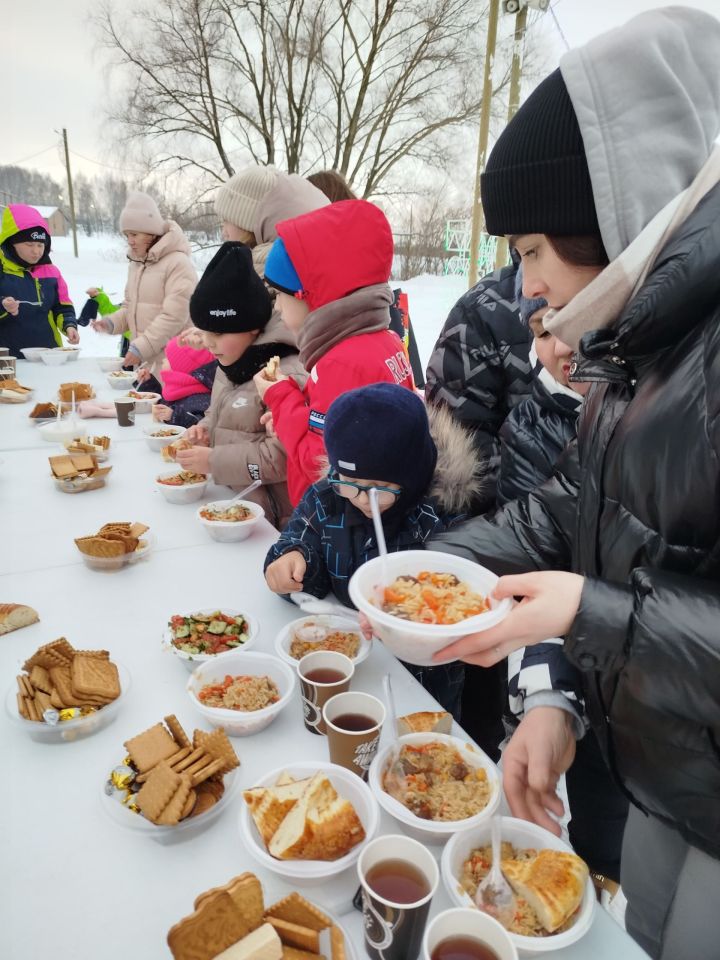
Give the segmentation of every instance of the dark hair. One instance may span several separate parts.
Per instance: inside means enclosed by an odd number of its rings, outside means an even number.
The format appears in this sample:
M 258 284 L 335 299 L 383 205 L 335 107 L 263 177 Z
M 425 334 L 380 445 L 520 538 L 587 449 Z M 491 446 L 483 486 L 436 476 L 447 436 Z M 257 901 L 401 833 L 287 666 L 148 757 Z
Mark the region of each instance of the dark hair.
M 353 199 L 357 199 L 357 197 L 351 189 L 342 174 L 334 170 L 326 170 L 309 175 L 306 179 L 328 197 L 331 203 Z
M 605 267 L 609 262 L 600 234 L 587 234 L 585 235 L 547 235 L 547 239 L 555 253 L 567 264 L 578 267 Z

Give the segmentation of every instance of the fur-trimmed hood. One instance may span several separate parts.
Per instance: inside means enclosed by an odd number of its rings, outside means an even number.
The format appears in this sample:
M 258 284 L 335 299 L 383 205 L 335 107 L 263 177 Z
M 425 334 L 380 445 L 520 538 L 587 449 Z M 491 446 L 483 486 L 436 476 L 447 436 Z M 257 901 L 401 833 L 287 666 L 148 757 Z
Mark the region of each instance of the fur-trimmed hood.
M 436 467 L 429 493 L 443 510 L 449 513 L 461 513 L 467 511 L 473 502 L 481 496 L 486 485 L 493 482 L 488 461 L 480 457 L 470 434 L 453 416 L 449 408 L 444 405 L 427 406 L 430 430 L 438 452 Z

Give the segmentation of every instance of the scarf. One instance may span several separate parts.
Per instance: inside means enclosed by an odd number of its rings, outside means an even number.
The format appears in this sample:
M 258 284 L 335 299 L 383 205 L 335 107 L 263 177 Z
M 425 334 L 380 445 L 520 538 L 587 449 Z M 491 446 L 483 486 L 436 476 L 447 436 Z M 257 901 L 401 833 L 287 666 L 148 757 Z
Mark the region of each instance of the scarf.
M 326 304 L 308 314 L 298 334 L 298 347 L 301 361 L 306 370 L 310 371 L 326 352 L 338 343 L 352 336 L 386 330 L 390 323 L 390 307 L 395 300 L 389 285 L 385 283 L 361 288 L 340 299 Z
M 680 193 L 661 209 L 627 248 L 565 306 L 551 316 L 545 315 L 543 324 L 546 329 L 575 350 L 579 348 L 580 341 L 585 333 L 610 326 L 617 320 L 626 306 L 640 289 L 659 255 L 673 234 L 695 209 L 704 196 L 720 182 L 720 147 L 715 146 L 710 155 L 690 186 Z
M 272 356 L 284 357 L 297 352 L 295 347 L 285 343 L 265 343 L 250 346 L 237 361 L 228 365 L 219 364 L 220 368 L 234 385 L 240 385 L 247 382 L 266 365 Z

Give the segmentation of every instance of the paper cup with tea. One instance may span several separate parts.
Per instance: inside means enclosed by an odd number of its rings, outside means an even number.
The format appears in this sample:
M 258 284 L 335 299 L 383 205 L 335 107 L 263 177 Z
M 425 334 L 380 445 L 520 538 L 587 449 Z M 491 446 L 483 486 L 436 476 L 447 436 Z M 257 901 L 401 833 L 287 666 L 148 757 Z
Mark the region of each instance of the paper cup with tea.
M 444 911 L 436 916 L 427 927 L 423 940 L 422 960 L 518 960 L 517 949 L 506 930 L 496 919 L 481 911 L 469 908 L 455 908 Z
M 385 707 L 380 700 L 369 694 L 358 692 L 347 692 L 337 694 L 329 699 L 323 707 L 323 717 L 325 724 L 331 762 L 351 770 L 366 781 L 369 767 L 378 749 L 381 730 L 385 719 Z
M 114 401 L 116 410 L 117 421 L 120 426 L 132 426 L 135 422 L 135 401 L 131 398 L 121 398 Z
M 366 953 L 373 960 L 405 960 L 419 955 L 432 898 L 437 888 L 439 875 L 438 867 L 432 854 L 418 841 L 401 835 L 385 835 L 370 842 L 363 850 L 358 861 L 358 873 L 361 885 Z
M 326 729 L 322 714 L 322 710 L 326 702 L 334 695 L 348 691 L 354 671 L 354 665 L 351 659 L 343 654 L 333 651 L 316 651 L 303 656 L 297 665 L 305 726 L 311 733 L 326 735 Z

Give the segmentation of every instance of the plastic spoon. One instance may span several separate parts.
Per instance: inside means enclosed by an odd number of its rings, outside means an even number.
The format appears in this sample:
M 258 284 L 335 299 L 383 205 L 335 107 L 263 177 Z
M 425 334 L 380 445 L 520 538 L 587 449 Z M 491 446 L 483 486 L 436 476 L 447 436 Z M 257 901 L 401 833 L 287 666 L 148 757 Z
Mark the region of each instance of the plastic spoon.
M 501 822 L 499 816 L 493 816 L 491 827 L 492 851 L 492 860 L 491 869 L 479 885 L 475 894 L 475 903 L 477 907 L 492 916 L 507 928 L 514 915 L 515 909 L 515 899 L 512 889 L 501 872 Z
M 380 559 L 380 575 L 381 583 L 374 586 L 374 588 L 378 605 L 381 609 L 384 599 L 384 590 L 388 583 L 387 558 L 387 549 L 379 506 L 378 499 L 378 491 L 372 486 L 368 492 L 373 522 Z
M 235 503 L 241 500 L 256 489 L 262 485 L 262 481 L 258 479 L 242 490 L 235 496 L 231 499 L 230 503 Z

